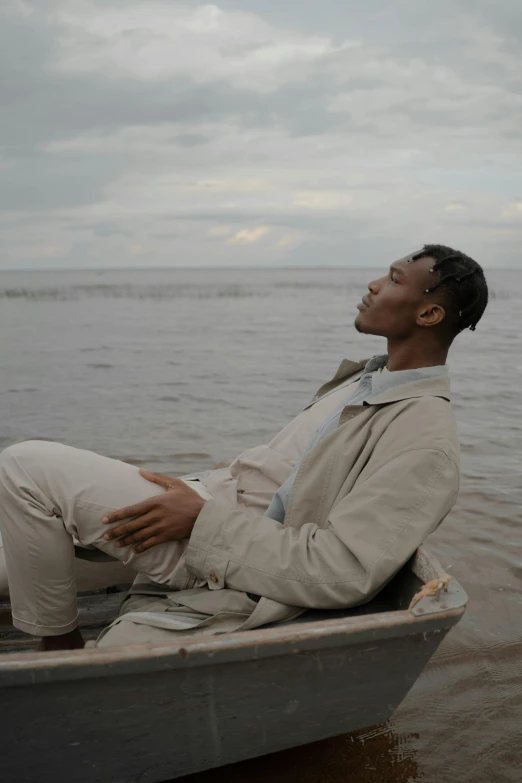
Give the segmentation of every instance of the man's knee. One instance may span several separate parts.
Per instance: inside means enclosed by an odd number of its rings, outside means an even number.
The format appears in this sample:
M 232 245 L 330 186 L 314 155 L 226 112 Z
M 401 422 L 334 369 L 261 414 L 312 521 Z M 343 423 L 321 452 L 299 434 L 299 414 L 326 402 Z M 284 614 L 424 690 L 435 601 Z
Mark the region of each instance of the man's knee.
M 29 440 L 13 444 L 5 448 L 0 454 L 0 486 L 7 479 L 19 470 L 22 465 L 26 466 L 29 463 L 38 464 L 45 460 L 49 445 L 48 441 Z
M 0 465 L 3 467 L 12 463 L 13 461 L 18 462 L 28 456 L 32 456 L 42 448 L 46 443 L 45 441 L 29 440 L 13 444 L 7 447 L 0 452 Z

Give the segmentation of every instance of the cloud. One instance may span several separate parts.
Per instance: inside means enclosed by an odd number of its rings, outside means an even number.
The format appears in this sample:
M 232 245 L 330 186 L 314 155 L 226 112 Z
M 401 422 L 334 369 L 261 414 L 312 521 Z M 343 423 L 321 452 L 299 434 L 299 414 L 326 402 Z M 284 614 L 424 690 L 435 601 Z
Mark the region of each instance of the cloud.
M 271 228 L 267 226 L 256 226 L 258 227 L 243 229 L 237 232 L 228 242 L 231 244 L 257 243 L 267 234 L 271 232 Z
M 212 226 L 208 229 L 207 234 L 209 236 L 226 236 L 230 234 L 233 230 L 231 226 L 225 225 L 219 225 L 215 226 Z
M 448 213 L 457 213 L 465 211 L 467 208 L 466 204 L 459 202 L 450 202 L 444 206 L 444 211 Z
M 39 253 L 40 256 L 46 258 L 55 258 L 61 256 L 63 256 L 68 249 L 58 245 L 51 245 L 40 248 Z
M 300 240 L 299 236 L 289 234 L 291 235 L 284 235 L 277 243 L 277 247 L 281 248 L 285 248 L 292 247 L 298 244 Z
M 297 207 L 302 207 L 307 209 L 322 210 L 335 210 L 352 207 L 356 200 L 357 195 L 349 190 L 328 191 L 317 190 L 313 191 L 307 191 L 298 193 L 293 203 Z
M 514 201 L 507 205 L 503 210 L 501 214 L 502 218 L 513 221 L 520 221 L 522 226 L 522 201 Z
M 252 193 L 270 190 L 270 185 L 262 180 L 258 179 L 248 179 L 244 180 L 236 179 L 222 179 L 218 180 L 207 180 L 201 181 L 189 186 L 190 189 L 216 193 Z
M 436 5 L 405 0 L 399 6 L 380 0 L 354 10 L 333 0 L 319 4 L 224 0 L 213 4 L 159 0 L 143 3 L 108 0 L 23 0 L 3 3 L 0 12 L 0 99 L 5 107 L 0 125 L 0 225 L 4 267 L 40 266 L 46 257 L 65 266 L 314 263 L 376 265 L 429 240 L 455 244 L 484 262 L 513 263 L 521 240 L 519 163 L 522 152 L 522 29 L 516 1 L 442 0 Z M 46 256 L 41 248 L 62 248 Z
M 69 73 L 103 73 L 113 78 L 123 75 L 131 75 L 140 80 L 155 82 L 176 78 L 188 78 L 196 83 L 205 84 L 226 80 L 230 85 L 262 92 L 273 91 L 286 79 L 301 81 L 304 77 L 303 68 L 350 46 L 350 41 L 335 47 L 330 37 L 308 36 L 270 26 L 258 15 L 237 10 L 225 12 L 216 5 L 210 4 L 194 7 L 163 2 L 128 3 L 121 7 L 99 9 L 95 3 L 64 5 L 57 16 L 63 32 L 56 68 Z

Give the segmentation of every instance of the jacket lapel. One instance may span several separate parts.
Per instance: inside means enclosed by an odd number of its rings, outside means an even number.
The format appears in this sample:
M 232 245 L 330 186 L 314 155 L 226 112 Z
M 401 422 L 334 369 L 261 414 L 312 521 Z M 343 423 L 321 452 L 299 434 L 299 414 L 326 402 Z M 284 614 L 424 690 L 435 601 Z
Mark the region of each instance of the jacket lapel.
M 303 410 L 306 410 L 314 404 L 320 399 L 336 389 L 341 383 L 360 372 L 364 370 L 367 360 L 363 360 L 359 362 L 343 359 L 336 373 L 332 379 L 320 387 L 311 401 Z

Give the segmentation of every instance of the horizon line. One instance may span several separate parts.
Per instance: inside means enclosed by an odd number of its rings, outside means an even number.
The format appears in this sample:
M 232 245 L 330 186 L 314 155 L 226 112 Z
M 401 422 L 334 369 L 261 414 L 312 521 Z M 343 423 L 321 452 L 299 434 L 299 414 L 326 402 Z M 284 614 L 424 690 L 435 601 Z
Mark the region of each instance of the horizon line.
M 324 270 L 328 271 L 335 270 L 366 270 L 381 269 L 382 265 L 374 266 L 311 265 L 265 266 L 239 266 L 235 265 L 213 266 L 197 265 L 199 266 L 141 266 L 93 267 L 48 267 L 0 268 L 0 273 L 53 272 L 107 272 L 130 271 L 173 271 L 222 270 L 255 270 Z M 506 271 L 522 270 L 522 264 L 518 266 L 498 267 L 494 266 L 482 267 L 487 270 Z

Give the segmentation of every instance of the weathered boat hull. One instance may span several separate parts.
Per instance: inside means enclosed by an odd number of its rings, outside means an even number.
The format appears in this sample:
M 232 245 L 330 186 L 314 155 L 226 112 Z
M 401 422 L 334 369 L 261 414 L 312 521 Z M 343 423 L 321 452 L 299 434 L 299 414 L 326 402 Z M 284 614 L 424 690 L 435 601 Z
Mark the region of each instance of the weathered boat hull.
M 3 724 L 0 740 L 3 781 L 72 781 L 76 783 L 153 783 L 351 731 L 387 720 L 398 706 L 449 629 L 461 618 L 467 595 L 454 580 L 441 598 L 423 598 L 411 612 L 406 607 L 423 582 L 441 575 L 437 562 L 421 550 L 373 603 L 344 617 L 339 613 L 308 613 L 301 622 L 223 636 L 180 640 L 168 647 L 139 646 L 66 653 L 7 655 L 0 659 L 0 684 Z

